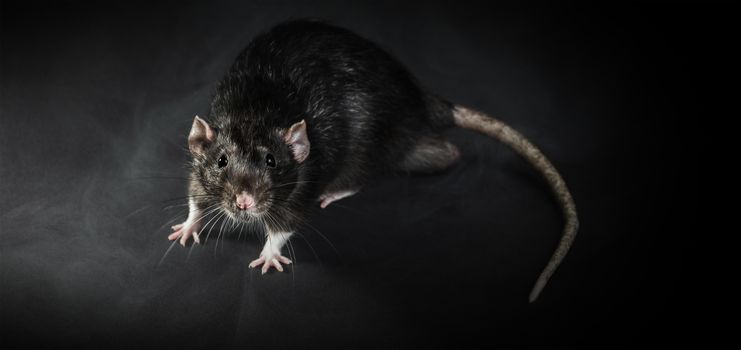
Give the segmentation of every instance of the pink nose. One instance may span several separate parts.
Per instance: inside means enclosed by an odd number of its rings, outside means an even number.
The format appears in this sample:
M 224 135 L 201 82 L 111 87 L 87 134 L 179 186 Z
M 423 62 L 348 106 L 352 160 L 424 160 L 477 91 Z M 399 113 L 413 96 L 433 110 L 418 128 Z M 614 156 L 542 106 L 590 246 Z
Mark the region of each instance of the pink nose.
M 254 207 L 255 203 L 254 198 L 249 194 L 245 191 L 240 192 L 242 193 L 236 195 L 236 204 L 238 208 L 242 210 L 246 210 Z

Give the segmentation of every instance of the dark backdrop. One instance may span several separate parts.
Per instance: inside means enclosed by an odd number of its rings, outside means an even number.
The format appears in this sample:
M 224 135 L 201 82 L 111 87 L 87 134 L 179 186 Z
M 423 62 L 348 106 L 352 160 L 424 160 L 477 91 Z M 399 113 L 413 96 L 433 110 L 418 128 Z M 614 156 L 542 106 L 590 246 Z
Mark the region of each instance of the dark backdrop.
M 739 7 L 720 3 L 553 4 L 468 2 L 227 2 L 171 3 L 3 2 L 0 67 L 0 304 L 2 347 L 246 347 L 315 348 L 338 347 L 714 347 L 739 345 L 739 110 Z M 186 136 L 194 115 L 204 115 L 216 83 L 239 51 L 254 35 L 287 18 L 322 17 L 368 37 L 397 55 L 426 86 L 456 102 L 484 110 L 506 120 L 540 146 L 561 171 L 575 197 L 583 226 L 570 254 L 536 304 L 527 304 L 527 294 L 558 240 L 563 220 L 539 175 L 507 148 L 487 138 L 456 130 L 449 135 L 464 153 L 461 163 L 443 175 L 383 177 L 361 193 L 317 213 L 294 243 L 296 264 L 287 273 L 262 276 L 246 266 L 260 251 L 258 238 L 234 232 L 191 249 L 176 246 L 168 253 L 167 226 L 185 216 Z

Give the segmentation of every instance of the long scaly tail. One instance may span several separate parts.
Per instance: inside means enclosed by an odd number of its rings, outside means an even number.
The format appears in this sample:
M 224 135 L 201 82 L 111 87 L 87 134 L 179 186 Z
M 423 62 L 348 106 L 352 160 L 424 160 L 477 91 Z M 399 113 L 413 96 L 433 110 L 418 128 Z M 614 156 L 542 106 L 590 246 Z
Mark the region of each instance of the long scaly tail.
M 509 146 L 535 167 L 543 176 L 549 184 L 561 207 L 565 220 L 565 224 L 561 240 L 551 258 L 537 280 L 529 296 L 529 302 L 535 301 L 569 250 L 575 238 L 579 226 L 576 209 L 573 199 L 564 181 L 550 161 L 530 142 L 521 134 L 503 122 L 480 112 L 456 104 L 453 109 L 454 123 L 460 127 L 473 130 L 494 138 Z

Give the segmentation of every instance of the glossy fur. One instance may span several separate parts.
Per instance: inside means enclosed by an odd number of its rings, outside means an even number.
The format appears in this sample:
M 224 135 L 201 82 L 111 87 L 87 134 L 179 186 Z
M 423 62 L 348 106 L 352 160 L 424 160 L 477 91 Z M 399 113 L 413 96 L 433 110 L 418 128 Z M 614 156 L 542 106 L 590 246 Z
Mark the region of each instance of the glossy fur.
M 214 210 L 239 222 L 263 224 L 268 231 L 267 242 L 259 258 L 251 263 L 251 267 L 262 265 L 264 274 L 271 266 L 282 271 L 281 263 L 291 263 L 279 250 L 314 209 L 353 194 L 375 176 L 395 170 L 433 172 L 447 168 L 459 158 L 458 149 L 443 138 L 440 131 L 455 126 L 470 129 L 500 140 L 528 160 L 544 177 L 551 187 L 564 213 L 566 223 L 559 246 L 539 278 L 530 296 L 531 301 L 535 300 L 568 251 L 576 235 L 578 223 L 575 205 L 562 177 L 540 151 L 522 135 L 501 121 L 477 111 L 452 104 L 425 91 L 398 61 L 374 44 L 344 29 L 314 21 L 301 20 L 284 23 L 257 37 L 240 55 L 219 85 L 211 106 L 208 123 L 196 117 L 189 141 L 194 156 L 191 180 L 191 213 L 185 223 L 174 226 L 170 239 L 180 238 L 182 245 L 192 235 L 197 242 L 202 225 L 197 221 Z M 256 204 L 249 212 L 243 207 L 253 199 Z M 276 160 L 275 166 L 266 165 L 268 154 Z
M 410 162 L 410 153 L 419 139 L 437 138 L 436 133 L 451 123 L 450 104 L 426 94 L 401 64 L 374 44 L 346 30 L 319 22 L 303 20 L 283 24 L 256 38 L 239 56 L 219 85 L 207 119 L 216 133 L 216 141 L 206 149 L 205 155 L 194 157 L 192 189 L 196 195 L 205 195 L 199 204 L 203 209 L 218 199 L 228 208 L 238 186 L 245 186 L 255 192 L 257 201 L 264 204 L 274 220 L 266 223 L 276 230 L 290 231 L 295 229 L 311 210 L 322 193 L 357 190 L 375 175 L 401 168 Z M 293 159 L 282 135 L 292 124 L 306 120 L 311 149 L 308 159 L 300 164 Z M 222 153 L 227 155 L 230 164 L 220 170 L 215 163 Z M 270 152 L 278 162 L 275 168 L 266 167 L 264 158 Z

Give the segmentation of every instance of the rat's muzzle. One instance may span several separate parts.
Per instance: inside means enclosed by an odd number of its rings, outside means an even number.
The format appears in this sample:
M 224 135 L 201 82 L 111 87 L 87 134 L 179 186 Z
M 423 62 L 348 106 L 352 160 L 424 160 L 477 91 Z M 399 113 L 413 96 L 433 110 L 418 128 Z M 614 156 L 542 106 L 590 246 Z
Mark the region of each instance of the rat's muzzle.
M 243 191 L 236 195 L 236 206 L 241 210 L 255 211 L 256 207 L 256 203 L 254 197 L 245 191 Z

